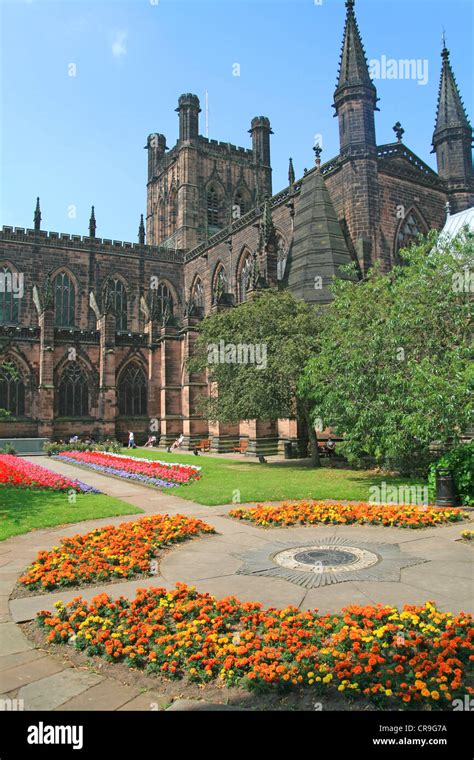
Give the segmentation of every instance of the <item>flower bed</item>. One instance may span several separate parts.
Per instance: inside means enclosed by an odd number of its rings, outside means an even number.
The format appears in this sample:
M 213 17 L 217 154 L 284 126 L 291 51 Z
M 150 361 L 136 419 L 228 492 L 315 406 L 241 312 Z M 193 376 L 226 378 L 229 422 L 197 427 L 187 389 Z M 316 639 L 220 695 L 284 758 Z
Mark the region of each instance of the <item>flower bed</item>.
M 213 533 L 215 529 L 196 518 L 188 518 L 182 515 L 156 515 L 118 525 L 100 528 L 86 534 L 63 538 L 59 547 L 55 547 L 50 551 L 40 551 L 36 560 L 19 579 L 20 583 L 32 589 L 50 589 L 82 583 L 90 583 L 113 578 L 128 579 L 143 573 L 151 574 L 151 562 L 156 555 L 158 549 L 203 533 Z
M 474 543 L 474 530 L 466 530 L 461 533 L 462 538 L 467 541 L 473 541 Z
M 42 490 L 66 491 L 71 490 L 87 493 L 101 493 L 100 491 L 78 480 L 72 480 L 49 470 L 42 466 L 33 464 L 17 456 L 0 454 L 0 487 Z
M 351 504 L 336 504 L 324 502 L 285 502 L 277 507 L 260 504 L 253 508 L 240 508 L 229 511 L 229 515 L 234 518 L 249 521 L 264 527 L 285 526 L 297 524 L 364 524 L 413 528 L 420 528 L 461 521 L 470 517 L 469 513 L 463 512 L 461 509 L 411 506 L 383 505 L 375 505 L 367 503 Z
M 72 644 L 89 656 L 100 655 L 110 662 L 125 662 L 129 667 L 140 668 L 172 678 L 188 677 L 202 683 L 218 678 L 224 685 L 256 689 L 304 685 L 319 694 L 330 685 L 352 697 L 362 695 L 379 704 L 418 707 L 426 705 L 451 709 L 453 699 L 474 692 L 466 683 L 468 661 L 474 659 L 472 641 L 474 635 L 471 616 L 461 613 L 457 616 L 439 611 L 429 601 L 423 606 L 405 606 L 402 612 L 391 606 L 349 606 L 337 614 L 318 615 L 317 610 L 303 612 L 294 607 L 264 609 L 256 602 L 243 603 L 232 597 L 220 600 L 179 583 L 174 591 L 159 588 L 138 590 L 135 600 L 112 599 L 105 594 L 95 597 L 90 604 L 78 597 L 67 605 L 58 602 L 54 613 L 43 611 L 37 617 L 38 623 L 46 629 L 48 642 Z
M 171 488 L 200 479 L 201 475 L 200 468 L 182 464 L 160 462 L 160 461 L 118 454 L 95 451 L 68 451 L 62 452 L 53 458 L 82 466 L 101 473 L 114 475 L 123 478 L 162 488 Z

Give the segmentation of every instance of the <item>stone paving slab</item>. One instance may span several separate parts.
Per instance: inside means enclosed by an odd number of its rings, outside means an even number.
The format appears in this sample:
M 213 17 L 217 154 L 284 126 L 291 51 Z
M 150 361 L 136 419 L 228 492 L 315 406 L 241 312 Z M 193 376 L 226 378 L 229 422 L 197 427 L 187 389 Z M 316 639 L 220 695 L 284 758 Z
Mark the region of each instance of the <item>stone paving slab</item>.
M 402 551 L 408 551 L 412 553 L 423 552 L 423 555 L 428 559 L 448 561 L 452 560 L 461 561 L 463 560 L 470 564 L 474 558 L 472 547 L 462 544 L 462 542 L 457 542 L 444 539 L 440 534 L 433 536 L 424 538 L 420 537 L 409 542 L 400 543 Z
M 57 658 L 45 656 L 31 662 L 22 664 L 12 668 L 0 674 L 0 688 L 2 692 L 6 693 L 19 688 L 26 684 L 38 681 L 59 672 L 65 670 L 68 666 Z
M 23 664 L 25 664 L 46 656 L 45 652 L 37 649 L 30 649 L 23 652 L 7 655 L 0 656 L 0 673 Z
M 86 670 L 78 670 L 70 668 L 28 684 L 20 688 L 18 692 L 18 698 L 24 700 L 25 710 L 30 711 L 38 710 L 51 711 L 104 680 L 104 678 Z
M 344 607 L 350 604 L 365 606 L 371 604 L 370 598 L 351 581 L 308 590 L 300 606 L 300 610 L 310 610 L 317 609 L 321 614 L 330 613 L 337 613 Z
M 138 689 L 119 683 L 113 679 L 108 678 L 57 707 L 55 711 L 90 711 L 95 710 L 114 711 L 120 708 L 128 702 L 134 699 L 139 693 Z
M 194 583 L 195 580 L 226 575 L 234 575 L 241 565 L 241 560 L 230 555 L 228 549 L 223 553 L 214 554 L 211 548 L 201 547 L 201 550 L 183 549 L 178 549 L 165 557 L 160 563 L 160 572 L 168 584 L 174 585 L 178 581 Z
M 414 587 L 425 590 L 425 593 L 446 595 L 447 576 L 444 574 L 437 574 L 434 570 L 427 575 L 414 572 L 408 572 L 416 568 L 409 568 L 402 571 L 402 581 L 409 584 Z M 474 598 L 474 586 L 472 578 L 464 578 L 457 576 L 455 583 L 449 585 L 449 595 L 453 600 Z
M 424 571 L 428 577 L 431 574 L 446 576 L 452 578 L 469 579 L 474 583 L 474 564 L 469 564 L 464 561 L 454 561 L 430 560 L 425 563 Z
M 152 690 L 151 690 L 138 695 L 138 696 L 128 702 L 118 709 L 120 711 L 142 711 L 146 712 L 150 711 L 154 712 L 166 709 L 169 705 L 170 701 L 170 697 L 162 695 Z
M 13 654 L 34 648 L 32 643 L 26 638 L 18 627 L 12 622 L 9 622 L 0 624 L 0 651 L 2 655 L 6 655 Z
M 404 582 L 360 582 L 353 582 L 359 590 L 367 596 L 371 604 L 379 604 L 377 603 L 392 605 L 401 608 L 405 605 L 422 605 L 427 601 L 433 601 L 437 604 L 444 604 L 450 602 L 451 612 L 459 612 L 458 605 L 453 600 L 448 591 L 443 594 L 437 592 L 435 595 L 431 592 Z M 351 603 L 349 599 L 347 603 Z
M 0 579 L 0 595 L 2 596 L 10 594 L 13 589 L 15 585 L 17 576 L 11 575 L 13 576 L 9 579 L 4 578 Z
M 235 576 L 229 575 L 203 580 L 197 580 L 193 582 L 199 592 L 207 592 L 219 598 L 235 596 L 242 601 L 260 601 L 264 607 L 286 607 L 290 605 L 299 606 L 304 598 L 306 590 L 299 586 L 275 578 L 256 578 L 248 576 Z

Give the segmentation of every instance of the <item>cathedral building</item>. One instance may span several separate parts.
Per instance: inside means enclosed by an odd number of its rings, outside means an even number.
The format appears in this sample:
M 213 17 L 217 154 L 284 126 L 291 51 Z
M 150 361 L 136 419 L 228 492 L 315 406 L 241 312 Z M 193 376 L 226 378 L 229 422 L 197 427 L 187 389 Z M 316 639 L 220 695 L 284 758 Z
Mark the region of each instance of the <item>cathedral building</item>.
M 166 136 L 153 132 L 147 139 L 148 171 L 146 219 L 141 218 L 137 243 L 98 238 L 93 207 L 87 236 L 80 236 L 42 230 L 39 199 L 32 229 L 4 226 L 0 234 L 0 406 L 12 414 L 0 421 L 0 437 L 42 437 L 62 439 L 74 434 L 125 440 L 130 429 L 139 441 L 152 432 L 165 447 L 182 432 L 186 449 L 209 437 L 212 451 L 225 451 L 245 439 L 249 453 L 275 452 L 301 435 L 294 420 L 267 421 L 252 420 L 233 425 L 207 422 L 198 411 L 199 398 L 208 392 L 206 376 L 187 372 L 200 319 L 215 310 L 237 307 L 263 286 L 286 288 L 309 303 L 328 303 L 331 278 L 344 275 L 339 268 L 353 261 L 361 277 L 377 261 L 386 272 L 398 259 L 398 252 L 422 233 L 444 227 L 447 208 L 452 214 L 473 206 L 472 132 L 445 46 L 442 51 L 441 73 L 433 145 L 439 171 L 435 172 L 403 142 L 403 129 L 397 122 L 394 142 L 377 145 L 375 123 L 378 97 L 369 71 L 352 0 L 348 0 L 334 104 L 339 126 L 340 153 L 324 163 L 317 145 L 315 165 L 297 180 L 290 158 L 288 186 L 274 194 L 272 184 L 270 119 L 257 115 L 250 123 L 251 147 L 245 148 L 209 139 L 199 134 L 200 102 L 195 94 L 183 94 L 178 100 L 179 139 L 169 150 Z

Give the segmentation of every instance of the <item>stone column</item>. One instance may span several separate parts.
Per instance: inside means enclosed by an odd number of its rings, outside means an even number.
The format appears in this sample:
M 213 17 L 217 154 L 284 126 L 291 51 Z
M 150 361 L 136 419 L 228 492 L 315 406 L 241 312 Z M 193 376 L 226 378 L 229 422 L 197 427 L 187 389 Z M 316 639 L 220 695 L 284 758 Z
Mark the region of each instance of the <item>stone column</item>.
M 240 434 L 241 438 L 248 438 L 248 444 L 247 453 L 251 456 L 270 455 L 274 455 L 278 453 L 278 435 L 276 429 L 276 422 L 257 420 L 248 420 L 240 422 Z
M 160 345 L 160 392 L 161 428 L 160 447 L 165 447 L 172 443 L 180 434 L 183 430 L 181 403 L 181 354 L 180 337 L 175 327 L 167 326 L 161 328 Z
M 184 326 L 181 333 L 182 337 L 181 345 L 182 351 L 182 381 L 181 404 L 183 419 L 183 432 L 184 436 L 183 447 L 191 451 L 198 444 L 200 440 L 208 438 L 208 422 L 203 416 L 198 407 L 200 398 L 207 395 L 207 385 L 205 373 L 188 373 L 188 361 L 193 352 L 193 347 L 197 337 L 196 325 L 200 321 L 195 317 L 185 317 Z
M 115 342 L 116 320 L 114 313 L 109 312 L 101 315 L 97 321 L 97 329 L 100 335 L 99 342 L 100 347 L 99 354 L 99 418 L 103 433 L 105 438 L 116 438 L 116 423 L 117 403 L 115 367 Z
M 144 331 L 148 338 L 148 404 L 149 430 L 150 434 L 156 435 L 159 440 L 162 433 L 160 395 L 161 397 L 161 348 L 159 344 L 160 336 L 160 329 L 156 320 L 149 319 L 145 325 Z
M 54 427 L 54 407 L 55 403 L 54 380 L 54 309 L 52 305 L 45 308 L 38 316 L 40 335 L 39 366 L 38 407 L 38 436 L 48 438 L 53 437 Z

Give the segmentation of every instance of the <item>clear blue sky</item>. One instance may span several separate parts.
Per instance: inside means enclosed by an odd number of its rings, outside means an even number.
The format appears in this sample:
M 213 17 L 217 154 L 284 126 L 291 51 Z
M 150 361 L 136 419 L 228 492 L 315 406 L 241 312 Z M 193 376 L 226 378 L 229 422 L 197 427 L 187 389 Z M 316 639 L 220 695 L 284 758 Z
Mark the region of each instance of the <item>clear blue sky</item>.
M 0 0 L 1 24 L 1 108 L 2 112 L 0 224 L 31 227 L 36 196 L 40 194 L 44 229 L 86 235 L 91 203 L 96 206 L 97 236 L 135 241 L 140 213 L 146 210 L 146 136 L 153 131 L 165 133 L 170 148 L 177 139 L 177 99 L 182 92 L 195 92 L 203 104 L 205 90 L 209 91 L 211 138 L 250 147 L 249 125 L 253 115 L 269 115 L 275 133 L 271 141 L 275 192 L 287 185 L 288 156 L 293 156 L 297 176 L 313 163 L 314 134 L 323 135 L 323 161 L 338 153 L 338 134 L 332 106 L 346 10 L 343 0 L 231 0 L 13 0 Z M 405 129 L 404 142 L 434 168 L 434 157 L 430 154 L 440 70 L 441 33 L 444 25 L 455 74 L 469 114 L 473 118 L 472 48 L 473 10 L 472 0 L 356 0 L 356 12 L 368 58 L 420 59 L 428 61 L 428 81 L 424 86 L 415 80 L 385 79 L 376 81 L 380 111 L 375 117 L 378 144 L 395 141 L 392 126 L 399 119 Z M 76 219 L 67 216 L 71 204 L 78 210 Z M 68 76 L 68 64 L 76 65 L 76 77 Z M 240 77 L 233 76 L 233 64 L 240 63 Z M 201 113 L 201 135 L 205 129 Z

